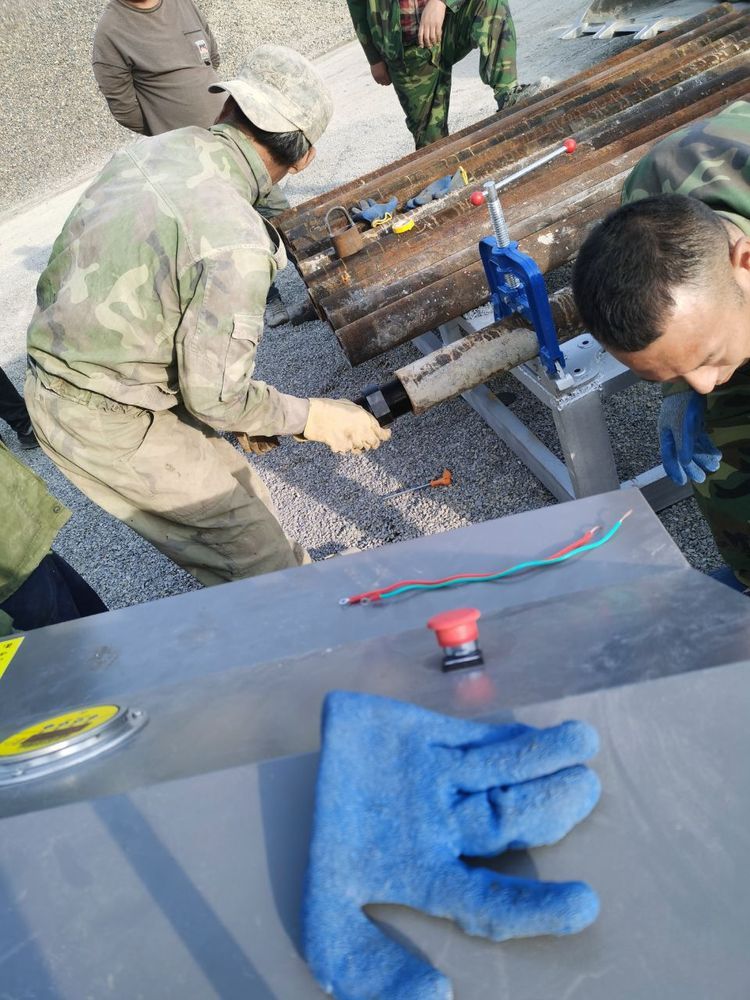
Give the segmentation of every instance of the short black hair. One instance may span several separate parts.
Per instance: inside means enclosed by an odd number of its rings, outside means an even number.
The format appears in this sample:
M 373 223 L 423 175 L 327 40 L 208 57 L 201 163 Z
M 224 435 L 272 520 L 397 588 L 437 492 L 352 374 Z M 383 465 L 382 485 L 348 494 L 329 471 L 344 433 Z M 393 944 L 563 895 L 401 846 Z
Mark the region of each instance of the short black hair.
M 277 163 L 286 168 L 294 166 L 311 149 L 311 144 L 301 131 L 297 130 L 289 132 L 268 132 L 261 129 L 246 117 L 235 100 L 230 97 L 226 103 L 219 119 L 223 123 L 232 125 L 250 134 L 252 138 L 266 149 Z
M 719 280 L 721 260 L 728 262 L 729 235 L 717 213 L 695 198 L 669 194 L 650 197 L 620 207 L 596 226 L 582 245 L 574 265 L 572 287 L 579 314 L 592 335 L 605 346 L 628 352 L 640 351 L 662 335 L 668 314 L 676 306 L 671 292 L 683 284 L 709 288 Z

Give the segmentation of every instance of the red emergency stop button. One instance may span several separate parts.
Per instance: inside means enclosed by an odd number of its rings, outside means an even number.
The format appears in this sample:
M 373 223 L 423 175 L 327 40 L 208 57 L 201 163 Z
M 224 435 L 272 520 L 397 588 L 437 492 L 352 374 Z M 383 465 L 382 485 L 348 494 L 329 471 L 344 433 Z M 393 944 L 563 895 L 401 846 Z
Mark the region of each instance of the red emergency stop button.
M 426 625 L 436 633 L 437 640 L 443 651 L 443 669 L 448 670 L 479 665 L 483 662 L 481 652 L 478 645 L 478 630 L 477 621 L 480 616 L 480 610 L 473 608 L 462 608 L 439 613 L 431 618 Z
M 455 609 L 437 614 L 430 619 L 427 624 L 429 628 L 436 632 L 437 640 L 441 647 L 455 647 L 478 639 L 478 627 L 476 623 L 480 616 L 480 610 L 472 608 L 465 608 L 461 609 Z

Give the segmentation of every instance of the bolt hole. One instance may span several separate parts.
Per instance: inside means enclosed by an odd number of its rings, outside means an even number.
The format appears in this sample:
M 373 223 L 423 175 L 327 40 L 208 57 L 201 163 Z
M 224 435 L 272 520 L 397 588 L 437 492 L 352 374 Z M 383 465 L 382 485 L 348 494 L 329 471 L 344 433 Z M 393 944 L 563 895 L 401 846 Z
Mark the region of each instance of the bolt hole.
M 584 369 L 579 368 L 575 368 L 574 370 L 574 374 L 577 375 L 581 374 L 583 370 Z
M 586 340 L 581 341 L 579 346 L 584 347 L 588 346 L 590 344 L 590 340 L 586 338 Z

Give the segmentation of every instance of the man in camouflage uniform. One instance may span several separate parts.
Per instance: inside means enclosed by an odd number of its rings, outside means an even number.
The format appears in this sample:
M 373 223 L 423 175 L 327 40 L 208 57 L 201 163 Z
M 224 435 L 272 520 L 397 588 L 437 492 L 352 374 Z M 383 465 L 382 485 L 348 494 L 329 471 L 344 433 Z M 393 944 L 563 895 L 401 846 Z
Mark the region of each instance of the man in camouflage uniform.
M 513 103 L 524 88 L 518 85 L 516 67 L 516 35 L 508 4 L 503 0 L 347 0 L 355 29 L 377 83 L 385 86 L 393 84 L 406 117 L 406 124 L 414 137 L 416 148 L 420 148 L 447 135 L 452 68 L 474 48 L 480 49 L 480 78 L 493 89 L 500 110 Z
M 344 400 L 299 399 L 251 378 L 268 287 L 286 258 L 277 233 L 251 206 L 288 172 L 299 172 L 310 163 L 333 110 L 330 95 L 309 61 L 290 49 L 265 45 L 253 54 L 237 79 L 217 85 L 229 95 L 221 123 L 209 129 L 185 128 L 143 141 L 117 153 L 77 203 L 58 238 L 37 289 L 38 306 L 28 332 L 29 371 L 25 397 L 40 445 L 72 482 L 103 508 L 120 518 L 207 585 L 297 565 L 307 554 L 286 538 L 274 514 L 268 491 L 247 461 L 218 431 L 238 431 L 259 450 L 275 435 L 293 435 L 327 444 L 334 451 L 360 451 L 376 447 L 389 436 L 364 409 Z
M 607 349 L 641 376 L 666 383 L 660 426 L 663 454 L 665 441 L 680 444 L 676 479 L 692 479 L 696 500 L 708 521 L 722 555 L 742 586 L 750 587 L 750 211 L 750 101 L 738 101 L 718 114 L 678 131 L 657 143 L 632 172 L 623 189 L 623 205 L 590 234 L 577 259 L 573 286 L 580 313 L 594 335 Z

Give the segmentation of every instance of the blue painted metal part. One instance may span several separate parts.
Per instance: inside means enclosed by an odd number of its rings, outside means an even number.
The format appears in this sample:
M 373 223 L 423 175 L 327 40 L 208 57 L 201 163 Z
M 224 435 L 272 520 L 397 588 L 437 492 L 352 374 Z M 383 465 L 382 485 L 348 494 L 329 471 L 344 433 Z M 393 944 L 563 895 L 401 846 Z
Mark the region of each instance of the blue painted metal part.
M 517 312 L 532 323 L 539 342 L 539 354 L 547 372 L 552 376 L 558 375 L 559 367 L 565 369 L 565 359 L 560 347 L 543 276 L 533 258 L 519 251 L 517 241 L 512 241 L 505 247 L 499 246 L 494 236 L 482 238 L 479 248 L 490 290 L 495 320 L 500 321 Z M 506 278 L 510 273 L 521 283 L 516 286 L 511 285 Z

